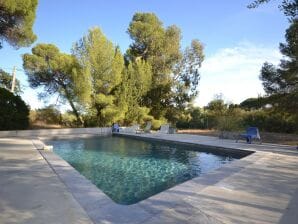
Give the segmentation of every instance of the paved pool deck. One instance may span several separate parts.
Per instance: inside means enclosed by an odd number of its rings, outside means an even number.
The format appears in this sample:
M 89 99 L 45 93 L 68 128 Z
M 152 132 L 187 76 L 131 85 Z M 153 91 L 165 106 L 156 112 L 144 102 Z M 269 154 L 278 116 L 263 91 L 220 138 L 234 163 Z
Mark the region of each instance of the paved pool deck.
M 51 223 L 55 224 L 62 223 L 76 223 L 83 224 L 92 223 L 89 217 L 58 177 L 53 171 L 29 139 L 13 138 L 0 138 L 0 223 L 25 223 L 32 224 Z
M 42 142 L 35 139 L 9 138 L 0 138 L 0 223 L 120 223 L 140 223 L 144 224 L 155 223 L 238 223 L 261 223 L 298 224 L 298 151 L 293 147 L 264 144 L 260 145 L 256 144 L 236 143 L 234 141 L 202 136 L 176 134 L 172 135 L 162 134 L 124 134 L 128 137 L 147 138 L 212 146 L 223 148 L 238 149 L 256 152 L 244 158 L 235 161 L 207 174 L 193 179 L 162 192 L 136 204 L 127 206 L 116 204 L 63 160 L 51 151 L 36 150 L 42 147 Z

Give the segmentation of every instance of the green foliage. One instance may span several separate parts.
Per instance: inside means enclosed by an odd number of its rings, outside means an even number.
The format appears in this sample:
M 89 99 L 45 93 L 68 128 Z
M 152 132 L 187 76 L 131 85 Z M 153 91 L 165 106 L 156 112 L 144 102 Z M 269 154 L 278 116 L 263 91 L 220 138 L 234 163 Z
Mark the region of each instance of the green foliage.
M 33 123 L 41 121 L 47 124 L 60 124 L 61 122 L 61 114 L 59 110 L 54 107 L 56 106 L 52 105 L 50 105 L 44 108 L 32 111 L 30 111 L 30 122 Z
M 6 41 L 13 46 L 17 48 L 19 47 L 28 46 L 36 40 L 36 36 L 33 32 L 32 27 L 35 19 L 35 15 L 38 2 L 38 0 L 0 0 L 0 49 L 2 46 L 2 41 Z
M 122 72 L 124 68 L 124 60 L 119 48 L 114 46 L 112 42 L 108 40 L 98 27 L 93 29 L 89 30 L 88 34 L 81 39 L 76 43 L 75 43 L 72 51 L 74 56 L 78 59 L 79 63 L 83 69 L 84 82 L 88 83 L 87 93 L 86 95 L 90 97 L 84 100 L 85 105 L 90 108 L 89 111 L 96 121 L 97 125 L 102 126 L 111 124 L 115 121 L 123 117 L 123 110 L 116 105 L 115 93 L 122 80 Z
M 237 105 L 230 104 L 226 104 L 221 100 L 216 99 L 209 103 L 209 108 L 202 109 L 197 107 L 191 107 L 187 109 L 181 119 L 177 123 L 177 128 L 186 129 L 200 129 L 213 128 L 223 132 L 224 131 L 240 131 L 250 126 L 256 126 L 262 131 L 285 133 L 298 133 L 298 115 L 294 113 L 283 112 L 274 108 L 266 108 L 256 109 L 250 108 L 245 110 Z M 248 102 L 252 99 L 248 99 L 243 102 Z
M 240 129 L 242 126 L 242 118 L 241 109 L 234 105 L 225 103 L 221 98 L 222 97 L 217 97 L 217 98 L 209 102 L 207 106 L 205 108 L 207 114 L 208 124 L 208 128 L 215 128 L 222 131 L 232 131 Z
M 32 88 L 44 87 L 44 97 L 50 95 L 57 93 L 64 99 L 68 101 L 79 123 L 81 124 L 83 123 L 79 114 L 76 104 L 84 94 L 86 87 L 84 77 L 81 76 L 81 69 L 75 57 L 67 54 L 61 53 L 58 48 L 54 45 L 50 44 L 37 44 L 32 50 L 32 54 L 23 54 L 23 66 L 28 78 L 29 83 Z
M 208 128 L 208 117 L 206 111 L 198 107 L 192 107 L 194 106 L 191 107 L 186 109 L 182 115 L 181 113 L 181 118 L 177 121 L 176 126 L 177 128 L 184 129 L 204 129 Z
M 173 118 L 172 122 L 175 122 L 177 109 L 183 110 L 187 104 L 192 101 L 197 94 L 197 88 L 200 77 L 198 70 L 204 58 L 202 45 L 199 41 L 194 40 L 189 48 L 182 53 L 180 49 L 181 32 L 179 28 L 175 26 L 164 27 L 162 23 L 154 13 L 136 13 L 133 17 L 128 29 L 128 33 L 133 41 L 126 54 L 126 61 L 144 60 L 152 66 L 152 86 L 144 98 L 143 102 L 145 106 L 151 109 L 150 114 L 159 119 L 166 116 L 170 120 Z
M 282 0 L 281 4 L 278 6 L 281 11 L 287 16 L 293 19 L 298 16 L 298 1 L 296 0 Z M 248 8 L 255 8 L 259 7 L 259 5 L 270 2 L 272 0 L 254 0 L 250 5 L 249 3 Z
M 264 107 L 265 107 L 268 102 L 268 98 L 264 97 L 260 97 L 256 98 L 249 98 L 240 103 L 240 107 L 246 110 L 253 110 L 260 109 Z
M 218 116 L 223 116 L 226 112 L 228 108 L 228 105 L 224 103 L 225 102 L 221 99 L 215 99 L 211 101 L 210 101 L 206 107 L 205 108 L 208 112 L 209 110 L 209 114 L 212 114 Z
M 145 105 L 151 109 L 151 113 L 154 117 L 159 118 L 165 114 L 165 110 L 170 102 L 169 100 L 171 88 L 171 76 L 174 65 L 178 62 L 181 57 L 180 46 L 181 32 L 176 26 L 172 26 L 164 28 L 162 23 L 154 13 L 136 13 L 133 17 L 128 29 L 128 32 L 133 42 L 125 55 L 128 60 L 133 61 L 142 59 L 149 63 L 152 67 L 152 88 L 148 93 L 144 100 Z
M 278 107 L 279 110 L 286 111 L 292 113 L 297 113 L 298 109 L 298 63 L 297 59 L 298 53 L 298 21 L 296 18 L 292 23 L 286 31 L 286 39 L 287 43 L 283 44 L 280 44 L 280 49 L 281 53 L 285 56 L 281 61 L 278 67 L 266 62 L 263 66 L 261 72 L 260 78 L 263 84 L 265 92 L 268 94 L 269 98 L 273 105 Z
M 190 112 L 191 119 L 189 123 L 190 123 L 190 128 L 206 128 L 207 123 L 206 119 L 206 115 L 202 109 L 198 108 L 192 108 Z
M 199 69 L 204 59 L 203 48 L 202 44 L 197 40 L 192 40 L 191 47 L 187 47 L 185 50 L 182 58 L 176 66 L 174 72 L 174 78 L 173 87 L 175 88 L 174 101 L 178 108 L 184 109 L 189 102 L 190 102 L 197 96 L 198 92 L 197 87 L 199 83 L 200 77 Z
M 162 125 L 167 123 L 168 122 L 164 119 L 158 119 L 160 120 L 156 119 L 154 119 L 150 122 L 152 122 L 152 126 L 151 129 L 154 130 L 159 130 L 161 126 Z
M 239 108 L 234 107 L 230 105 L 229 105 L 227 110 L 226 110 L 224 114 L 216 118 L 217 120 L 216 128 L 221 131 L 237 131 L 242 130 L 245 126 L 245 125 L 243 120 L 245 116 L 245 112 L 243 111 Z M 247 126 L 251 126 L 253 125 L 249 125 Z
M 77 121 L 76 117 L 73 113 L 67 112 L 65 114 L 64 112 L 61 116 L 61 120 L 60 123 L 65 127 L 77 127 Z M 84 120 L 86 124 L 85 117 L 84 119 Z
M 260 130 L 272 132 L 285 133 L 298 133 L 298 116 L 292 114 L 281 112 L 274 110 L 271 109 L 267 110 L 260 110 L 252 111 L 246 114 L 246 115 L 243 119 L 243 123 L 247 126 L 256 126 L 260 128 Z
M 14 130 L 27 129 L 29 125 L 29 111 L 28 107 L 25 103 L 21 98 L 20 96 L 17 96 L 13 94 L 9 91 L 3 88 L 0 88 L 0 130 Z
M 175 26 L 171 26 L 167 28 L 164 28 L 162 22 L 158 19 L 156 15 L 152 13 L 136 13 L 133 17 L 128 29 L 128 32 L 133 42 L 130 46 L 130 48 L 127 53 L 127 55 L 132 61 L 137 58 L 142 59 L 149 62 L 152 66 L 153 73 L 154 75 L 153 80 L 153 84 L 155 84 L 167 82 L 168 74 L 172 71 L 172 67 L 179 59 L 181 55 L 179 50 L 180 46 L 181 33 L 179 29 Z
M 6 72 L 4 70 L 0 69 L 0 88 L 6 88 L 7 90 L 11 90 L 12 82 L 12 76 Z M 21 87 L 20 83 L 18 79 L 16 79 L 15 82 L 15 94 L 20 95 L 18 94 L 22 93 Z
M 150 109 L 144 106 L 143 98 L 147 93 L 151 87 L 152 80 L 152 76 L 151 67 L 149 64 L 142 60 L 138 60 L 135 62 L 130 62 L 124 72 L 122 83 L 120 88 L 116 95 L 119 103 L 122 107 L 125 112 L 125 116 L 124 123 L 128 125 L 135 123 L 143 123 L 148 120 L 152 120 L 152 117 L 148 115 Z
M 191 45 L 182 52 L 180 48 L 181 33 L 178 27 L 174 26 L 165 27 L 154 13 L 135 13 L 127 31 L 133 41 L 124 58 L 118 47 L 108 40 L 99 28 L 90 29 L 88 33 L 73 45 L 72 55 L 61 53 L 58 48 L 50 44 L 39 44 L 32 49 L 32 54 L 23 55 L 23 65 L 29 80 L 30 86 L 34 88 L 44 87 L 43 97 L 58 93 L 62 99 L 68 101 L 78 121 L 84 116 L 86 126 L 105 126 L 117 122 L 127 125 L 135 123 L 144 123 L 153 119 L 163 121 L 167 119 L 174 124 L 180 117 L 187 104 L 192 101 L 197 94 L 197 88 L 200 78 L 199 69 L 204 58 L 202 43 L 197 40 L 192 41 Z

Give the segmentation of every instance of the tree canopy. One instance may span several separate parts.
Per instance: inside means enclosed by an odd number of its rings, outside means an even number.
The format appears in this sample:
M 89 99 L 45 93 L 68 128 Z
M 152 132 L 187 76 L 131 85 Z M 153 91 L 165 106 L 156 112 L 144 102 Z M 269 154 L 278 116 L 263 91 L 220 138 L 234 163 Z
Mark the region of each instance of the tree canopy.
M 260 109 L 265 107 L 269 100 L 268 101 L 268 97 L 259 97 L 255 98 L 249 98 L 241 102 L 239 106 L 244 109 L 247 110 L 255 110 Z
M 298 0 L 282 0 L 281 4 L 279 4 L 279 8 L 285 15 L 291 19 L 295 19 L 298 15 Z M 248 5 L 248 8 L 256 8 L 260 6 L 262 4 L 270 2 L 272 0 L 256 0 L 254 1 Z
M 127 67 L 124 71 L 124 74 L 121 87 L 117 93 L 120 104 L 125 111 L 125 123 L 129 124 L 137 122 L 137 123 L 141 123 L 142 121 L 147 119 L 151 121 L 152 117 L 148 116 L 150 109 L 144 105 L 144 97 L 151 88 L 152 80 L 152 74 L 151 65 L 143 60 L 138 60 L 135 62 L 130 62 Z
M 90 97 L 86 102 L 93 117 L 96 117 L 96 121 L 97 125 L 105 125 L 112 122 L 113 119 L 117 120 L 117 117 L 123 115 L 123 111 L 116 104 L 115 92 L 117 87 L 119 86 L 122 80 L 122 72 L 124 68 L 124 59 L 118 47 L 114 46 L 112 42 L 108 40 L 98 27 L 89 30 L 88 34 L 75 43 L 72 51 L 74 56 L 78 59 L 79 63 L 83 70 L 84 82 L 88 83 L 88 96 Z
M 2 42 L 5 41 L 17 48 L 25 46 L 29 46 L 31 44 L 36 40 L 36 36 L 33 32 L 32 26 L 33 26 L 35 20 L 35 16 L 38 0 L 0 0 L 0 49 L 2 46 Z
M 190 46 L 181 51 L 180 47 L 181 33 L 179 28 L 175 26 L 164 27 L 162 23 L 154 13 L 136 13 L 133 17 L 128 29 L 132 42 L 125 55 L 121 53 L 119 47 L 111 42 L 97 26 L 89 30 L 87 34 L 77 41 L 73 46 L 71 55 L 61 53 L 56 46 L 49 44 L 39 44 L 32 49 L 32 54 L 23 55 L 24 67 L 31 87 L 36 88 L 40 86 L 44 87 L 44 97 L 58 92 L 60 96 L 68 101 L 72 108 L 73 112 L 78 119 L 83 116 L 87 126 L 103 126 L 120 121 L 128 125 L 134 123 L 143 123 L 148 120 L 154 120 L 156 124 L 168 120 L 173 122 L 178 119 L 179 115 L 194 98 L 198 93 L 197 87 L 200 79 L 199 69 L 204 59 L 203 46 L 199 40 L 193 40 Z
M 260 78 L 262 81 L 265 91 L 268 95 L 273 103 L 277 104 L 281 110 L 291 111 L 297 114 L 298 108 L 298 44 L 298 21 L 297 19 L 292 22 L 290 26 L 286 31 L 286 43 L 280 43 L 280 52 L 285 56 L 280 62 L 279 66 L 277 67 L 267 62 L 262 66 Z
M 0 130 L 17 130 L 24 129 L 28 128 L 29 124 L 29 108 L 21 98 L 21 97 L 15 95 L 9 91 L 3 88 L 0 88 Z
M 85 87 L 86 82 L 82 78 L 79 64 L 75 57 L 64 53 L 61 53 L 58 48 L 54 45 L 50 44 L 37 44 L 32 50 L 32 54 L 23 54 L 23 66 L 28 78 L 29 83 L 32 88 L 44 87 L 44 92 L 43 97 L 57 93 L 63 98 L 67 100 L 77 118 L 78 122 L 82 124 L 78 109 L 77 110 L 76 103 L 84 93 L 86 86 Z
M 133 17 L 128 29 L 128 33 L 133 41 L 126 53 L 126 61 L 134 61 L 140 59 L 145 61 L 152 66 L 152 86 L 144 98 L 144 103 L 150 110 L 150 114 L 158 119 L 168 115 L 170 111 L 174 111 L 173 107 L 181 106 L 194 99 L 192 98 L 197 95 L 197 87 L 200 76 L 198 70 L 204 58 L 203 53 L 203 45 L 197 40 L 193 41 L 190 48 L 188 48 L 182 53 L 180 49 L 181 31 L 177 26 L 173 25 L 165 28 L 162 23 L 154 13 L 136 13 Z

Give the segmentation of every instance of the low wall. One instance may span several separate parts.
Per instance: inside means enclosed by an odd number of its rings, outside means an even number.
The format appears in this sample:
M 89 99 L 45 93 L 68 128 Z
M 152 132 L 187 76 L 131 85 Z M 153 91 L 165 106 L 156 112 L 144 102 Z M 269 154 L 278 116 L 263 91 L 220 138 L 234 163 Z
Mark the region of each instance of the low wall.
M 219 136 L 220 139 L 230 139 L 234 140 L 239 139 L 240 132 L 224 131 L 220 131 Z
M 0 131 L 0 137 L 31 137 L 36 136 L 43 137 L 51 137 L 63 135 L 77 135 L 81 134 L 100 135 L 110 135 L 111 133 L 111 128 L 109 127 L 104 127 L 102 128 L 77 128 L 57 129 L 46 129 L 28 130 L 24 130 L 4 131 Z

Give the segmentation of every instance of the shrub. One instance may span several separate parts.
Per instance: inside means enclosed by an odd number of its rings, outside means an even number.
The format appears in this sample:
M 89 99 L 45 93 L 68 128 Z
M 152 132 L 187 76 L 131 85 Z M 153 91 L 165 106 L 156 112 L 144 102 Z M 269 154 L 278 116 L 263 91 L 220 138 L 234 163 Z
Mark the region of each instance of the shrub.
M 244 124 L 247 126 L 256 126 L 260 129 L 264 131 L 284 133 L 297 133 L 298 131 L 298 127 L 297 116 L 272 110 L 258 110 L 256 111 L 251 111 L 245 116 L 244 120 Z
M 68 127 L 76 127 L 78 126 L 77 121 L 77 120 L 76 116 L 72 113 L 66 112 L 67 113 L 63 113 L 62 116 L 62 120 L 61 122 L 63 126 Z M 90 126 L 92 127 L 91 124 Z M 95 124 L 94 126 L 96 126 Z
M 17 96 L 5 89 L 4 88 L 0 88 L 0 130 L 18 130 L 27 129 L 29 125 L 29 108 L 21 98 L 20 96 Z
M 160 120 L 153 119 L 152 122 L 152 130 L 159 130 L 162 124 L 166 124 L 168 122 L 164 119 L 160 119 Z
M 61 115 L 59 111 L 52 105 L 51 105 L 44 108 L 35 110 L 35 112 L 33 111 L 30 112 L 30 118 L 31 122 L 41 121 L 47 124 L 60 124 L 61 122 Z
M 221 131 L 237 131 L 242 129 L 242 119 L 241 117 L 229 116 L 221 116 L 223 117 L 219 117 L 217 121 L 217 129 Z

